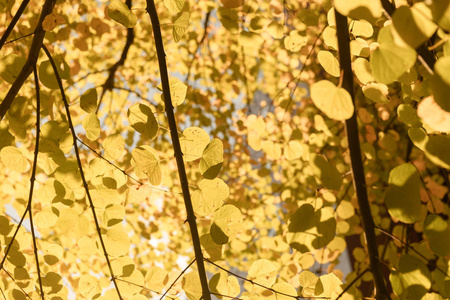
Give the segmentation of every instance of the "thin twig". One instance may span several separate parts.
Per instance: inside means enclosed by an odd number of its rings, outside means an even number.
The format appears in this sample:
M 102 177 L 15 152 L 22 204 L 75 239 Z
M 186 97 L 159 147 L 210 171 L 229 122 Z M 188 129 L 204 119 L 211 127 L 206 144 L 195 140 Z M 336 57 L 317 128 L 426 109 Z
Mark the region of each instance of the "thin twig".
M 33 194 L 35 179 L 37 164 L 39 150 L 40 132 L 40 91 L 38 75 L 37 70 L 35 65 L 33 69 L 35 83 L 36 97 L 36 138 L 33 163 L 32 172 L 30 180 L 30 187 L 28 203 L 27 207 L 29 215 L 30 223 L 30 229 L 32 236 L 35 259 L 40 290 L 41 299 L 44 300 L 45 298 L 42 282 L 41 273 L 39 264 L 38 251 L 36 240 L 35 232 L 33 223 L 32 204 Z
M 369 268 L 366 268 L 366 269 L 350 282 L 346 287 L 338 296 L 335 300 L 337 300 L 343 296 L 360 278 L 367 272 L 369 271 Z
M 196 258 L 194 258 L 191 262 L 177 277 L 172 283 L 166 290 L 162 295 L 159 300 L 162 300 L 164 297 L 170 290 L 175 284 L 179 279 L 190 267 L 196 260 Z
M 249 282 L 254 285 L 261 287 L 274 293 L 277 294 L 289 297 L 296 299 L 330 299 L 327 297 L 305 297 L 295 296 L 281 292 L 277 291 L 270 287 L 268 287 L 253 281 L 253 280 L 245 278 L 246 277 L 241 276 L 230 271 L 213 262 L 206 258 L 204 258 L 204 260 L 218 268 L 242 280 Z
M 72 134 L 74 150 L 75 153 L 80 174 L 91 209 L 97 231 L 103 252 L 111 275 L 111 278 L 114 284 L 117 293 L 120 300 L 124 300 L 123 299 L 120 293 L 118 285 L 116 281 L 110 260 L 107 253 L 106 248 L 101 232 L 101 230 L 97 216 L 93 202 L 83 170 L 81 160 L 77 143 L 77 138 L 70 112 L 69 106 L 67 101 L 62 83 L 62 81 L 55 63 L 50 53 L 46 47 L 43 44 L 42 47 L 48 58 L 52 66 L 59 87 L 66 112 L 70 130 Z
M 211 300 L 203 257 L 195 215 L 191 199 L 188 180 L 183 159 L 183 154 L 181 148 L 174 112 L 171 96 L 167 66 L 163 40 L 159 23 L 159 19 L 154 0 L 147 0 L 147 12 L 150 16 L 157 54 L 162 87 L 164 96 L 165 109 L 170 130 L 171 137 L 178 170 L 179 177 L 186 209 L 187 219 L 190 228 L 192 240 L 200 281 L 202 288 L 202 294 L 203 300 Z
M 27 6 L 30 0 L 23 0 L 16 13 L 4 33 L 0 40 L 0 50 L 1 50 L 7 39 L 12 31 L 16 25 L 16 24 L 20 18 L 23 12 Z
M 43 30 L 42 23 L 46 16 L 51 13 L 56 2 L 56 0 L 46 0 L 43 6 L 41 14 L 34 33 L 34 37 L 32 41 L 27 59 L 19 74 L 16 78 L 2 102 L 0 104 L 0 121 L 2 120 L 6 113 L 9 109 L 12 103 L 16 97 L 19 91 L 31 73 L 32 73 L 33 67 L 36 63 L 38 58 L 40 49 L 43 44 L 43 40 L 45 35 L 45 31 Z

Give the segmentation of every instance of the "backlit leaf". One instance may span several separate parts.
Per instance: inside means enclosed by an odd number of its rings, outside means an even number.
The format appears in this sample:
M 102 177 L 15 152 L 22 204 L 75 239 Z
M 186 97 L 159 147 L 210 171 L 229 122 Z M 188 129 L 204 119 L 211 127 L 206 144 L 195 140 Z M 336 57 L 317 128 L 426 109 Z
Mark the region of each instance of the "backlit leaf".
M 399 79 L 401 75 L 409 70 L 415 63 L 417 55 L 414 49 L 407 46 L 403 47 L 396 45 L 393 40 L 389 27 L 385 27 L 380 30 L 377 40 L 379 44 L 378 48 L 371 54 L 370 64 L 374 78 L 380 83 L 389 84 Z
M 164 4 L 166 8 L 171 12 L 169 13 L 175 14 L 179 13 L 182 9 L 185 3 L 185 0 L 164 0 Z
M 132 156 L 133 160 L 132 162 L 137 170 L 140 171 L 146 175 L 152 185 L 159 185 L 162 179 L 162 175 L 161 168 L 159 162 L 159 157 L 157 153 L 154 149 L 146 145 L 142 145 L 144 146 L 137 147 L 132 150 Z
M 62 16 L 52 12 L 45 17 L 42 23 L 42 27 L 44 30 L 45 31 L 51 31 L 58 26 L 65 23 L 65 21 L 63 17 Z
M 270 261 L 266 259 L 260 259 L 253 262 L 248 271 L 248 278 L 254 282 L 266 286 L 271 286 L 275 283 L 277 271 L 278 270 L 276 265 Z
M 311 98 L 316 106 L 330 118 L 336 120 L 344 120 L 349 119 L 353 115 L 354 109 L 353 103 L 350 94 L 344 89 L 336 86 L 331 82 L 327 80 L 322 80 L 315 83 L 311 86 Z
M 289 220 L 288 231 L 286 238 L 291 247 L 302 253 L 303 253 L 324 247 L 335 237 L 336 222 L 334 215 L 334 211 L 332 207 L 326 207 L 315 211 L 312 205 L 308 204 L 304 204 L 293 213 Z
M 89 113 L 94 113 L 97 109 L 97 98 L 98 100 L 97 92 L 95 88 L 91 88 L 84 92 L 82 96 L 80 98 L 80 107 L 85 111 Z
M 448 96 L 450 92 L 450 57 L 448 56 L 446 57 L 442 57 L 437 60 L 434 69 L 434 73 L 433 77 L 431 81 L 431 87 L 434 94 L 434 98 L 437 104 L 443 109 L 448 112 L 450 112 L 450 101 L 448 101 Z
M 6 81 L 11 84 L 15 81 L 21 70 L 26 61 L 25 57 L 12 53 L 10 54 L 5 56 L 1 59 L 0 64 L 0 76 Z
M 405 163 L 392 169 L 389 176 L 389 188 L 386 193 L 385 202 L 389 212 L 392 216 L 401 221 L 410 224 L 418 221 L 421 209 L 420 190 L 421 182 L 420 177 L 415 167 L 409 163 Z
M 93 141 L 97 139 L 99 137 L 101 130 L 100 125 L 100 121 L 95 113 L 90 113 L 90 114 L 86 116 L 83 120 L 82 124 L 84 129 L 86 130 L 86 136 L 89 140 Z
M 378 18 L 382 17 L 382 6 L 380 0 L 367 1 L 361 0 L 335 0 L 334 3 L 335 9 L 343 15 L 353 19 L 364 19 L 373 22 Z
M 328 74 L 329 74 L 335 77 L 339 77 L 340 76 L 340 72 L 339 63 L 335 56 L 329 51 L 325 51 L 321 50 L 317 55 L 319 62 Z
M 8 146 L 1 149 L 0 154 L 0 158 L 3 164 L 8 168 L 13 171 L 21 173 L 26 171 L 28 168 L 28 161 L 26 158 L 18 148 L 12 146 Z
M 127 233 L 122 229 L 120 225 L 119 226 L 115 226 L 107 230 L 106 234 L 103 235 L 105 245 L 108 255 L 115 257 L 121 256 L 127 254 L 131 243 Z
M 209 286 L 212 293 L 214 293 L 217 298 L 221 299 L 225 298 L 220 295 L 225 295 L 228 297 L 237 297 L 240 293 L 240 286 L 238 281 L 235 276 L 228 276 L 228 274 L 224 272 L 219 272 L 212 276 L 209 282 Z
M 226 183 L 222 179 L 216 178 L 212 180 L 204 179 L 199 183 L 199 189 L 194 191 L 191 196 L 192 200 L 193 207 L 196 214 L 200 216 L 204 216 L 208 215 L 217 209 L 223 204 L 224 200 L 228 198 L 229 194 L 229 189 Z
M 198 159 L 202 157 L 203 152 L 205 148 L 210 142 L 210 138 L 208 134 L 204 129 L 197 127 L 189 127 L 184 130 L 180 138 L 181 149 L 184 155 L 184 160 L 188 162 L 189 161 L 193 161 Z
M 174 23 L 173 26 L 173 30 L 172 34 L 175 42 L 178 43 L 184 35 L 187 28 L 189 24 L 189 20 L 190 16 L 189 12 L 183 12 L 177 19 Z
M 450 254 L 450 229 L 448 224 L 446 220 L 442 219 L 439 215 L 433 214 L 429 214 L 425 220 L 423 229 L 428 241 L 430 247 L 436 255 L 442 256 L 446 256 Z
M 389 278 L 391 282 L 394 293 L 404 299 L 421 299 L 427 292 L 431 286 L 431 276 L 426 264 L 421 261 L 420 259 L 408 254 L 406 254 L 400 257 L 398 269 L 390 274 Z
M 103 142 L 103 146 L 105 150 L 105 157 L 108 159 L 113 159 L 111 160 L 119 159 L 122 155 L 124 151 L 125 147 L 125 140 L 118 132 L 107 137 L 106 138 Z
M 200 283 L 200 279 L 198 273 L 199 272 L 192 272 L 183 276 L 182 283 L 182 287 L 187 296 L 188 300 L 200 300 L 202 297 L 202 287 Z
M 338 190 L 341 186 L 343 181 L 341 175 L 338 170 L 321 156 L 317 155 L 311 155 L 309 161 L 314 173 L 320 184 L 329 189 Z
M 128 120 L 130 124 L 135 130 L 141 134 L 143 139 L 148 139 L 152 140 L 156 138 L 159 129 L 159 125 L 154 115 L 152 110 L 149 106 L 139 103 L 133 105 L 128 109 L 127 114 Z
M 317 275 L 312 272 L 308 270 L 304 270 L 300 273 L 299 278 L 300 285 L 303 287 L 302 292 L 306 294 L 305 295 L 309 296 L 313 296 L 314 294 L 316 285 L 319 279 Z
M 164 288 L 168 282 L 169 279 L 167 271 L 164 270 L 156 266 L 152 266 L 145 276 L 146 286 L 150 289 L 157 292 L 161 292 Z
M 411 47 L 416 48 L 427 40 L 437 30 L 437 25 L 432 20 L 431 11 L 424 2 L 415 4 L 411 7 L 405 6 L 400 6 L 395 12 L 392 17 L 392 24 L 391 28 L 394 38 L 398 44 L 405 43 Z
M 126 4 L 120 0 L 113 0 L 108 4 L 107 8 L 107 12 L 109 17 L 115 21 L 119 23 L 128 28 L 131 28 L 135 26 L 137 22 L 137 16 L 133 14 Z
M 200 162 L 199 167 L 200 171 L 204 178 L 209 179 L 214 179 L 218 175 L 223 164 L 223 144 L 221 140 L 215 138 L 207 145 L 202 154 L 202 158 Z
M 241 212 L 238 208 L 232 205 L 224 205 L 215 212 L 214 211 L 213 218 L 214 222 L 211 226 L 210 233 L 212 238 L 214 242 L 220 245 L 228 243 L 232 239 L 234 238 L 237 233 L 241 230 L 241 225 L 243 221 Z

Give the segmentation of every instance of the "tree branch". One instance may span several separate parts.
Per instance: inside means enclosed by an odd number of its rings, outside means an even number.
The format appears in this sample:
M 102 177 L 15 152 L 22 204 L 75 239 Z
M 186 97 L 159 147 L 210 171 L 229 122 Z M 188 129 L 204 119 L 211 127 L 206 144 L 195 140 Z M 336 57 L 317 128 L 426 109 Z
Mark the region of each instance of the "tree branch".
M 33 192 L 34 188 L 35 179 L 37 164 L 39 150 L 40 132 L 40 92 L 38 74 L 35 64 L 33 68 L 35 82 L 36 98 L 36 110 L 37 114 L 36 121 L 36 141 L 35 145 L 33 165 L 32 170 L 32 174 L 30 180 L 30 187 L 28 203 L 27 207 L 29 215 L 30 221 L 30 229 L 32 236 L 34 252 L 36 265 L 41 298 L 43 300 L 45 299 L 43 288 L 40 268 L 39 263 L 38 252 L 33 222 L 32 207 Z
M 358 127 L 356 117 L 356 108 L 351 118 L 346 121 L 346 129 L 348 140 L 351 162 L 352 175 L 359 206 L 359 210 L 361 216 L 366 239 L 370 262 L 370 268 L 374 278 L 376 289 L 376 300 L 390 299 L 382 273 L 379 258 L 374 224 L 367 193 L 364 169 L 362 159 L 359 138 Z M 343 87 L 351 96 L 354 105 L 355 99 L 353 88 L 353 74 L 351 64 L 351 58 L 349 42 L 350 41 L 348 29 L 347 18 L 336 11 L 335 13 L 338 44 L 340 65 L 341 71 L 343 71 Z
M 50 53 L 46 47 L 42 43 L 42 47 L 48 58 L 52 66 L 59 87 L 66 112 L 70 130 L 72 135 L 74 149 L 80 174 L 91 209 L 97 231 L 102 249 L 108 266 L 111 277 L 120 300 L 124 300 L 121 295 L 119 289 L 112 267 L 101 232 L 101 230 L 91 195 L 89 191 L 88 185 L 84 175 L 81 160 L 77 143 L 77 138 L 76 134 L 72 120 L 69 107 L 68 102 L 66 98 L 61 78 L 58 72 L 58 70 Z
M 147 0 L 147 12 L 149 15 L 151 20 L 154 37 L 158 60 L 161 77 L 161 82 L 164 96 L 165 108 L 168 120 L 177 166 L 187 214 L 187 221 L 189 224 L 200 280 L 202 288 L 203 300 L 211 300 L 207 277 L 203 259 L 203 254 L 201 248 L 200 240 L 196 223 L 196 218 L 194 212 L 190 195 L 189 186 L 185 169 L 179 138 L 177 131 L 177 126 L 174 114 L 170 91 L 168 72 L 165 57 L 164 46 L 161 33 L 159 20 L 154 1 L 152 0 Z
M 110 67 L 108 71 L 109 73 L 108 77 L 102 86 L 102 91 L 96 112 L 98 112 L 99 109 L 106 91 L 111 90 L 114 88 L 114 80 L 115 74 L 118 68 L 123 65 L 126 59 L 129 49 L 133 42 L 135 37 L 133 28 L 127 28 L 127 34 L 126 43 L 124 47 L 120 58 L 114 65 Z M 130 10 L 132 5 L 132 4 L 131 0 L 126 0 L 126 5 L 127 5 Z
M 0 50 L 1 50 L 7 39 L 14 28 L 17 22 L 21 16 L 23 12 L 28 4 L 30 0 L 23 0 L 15 15 L 14 16 L 0 40 Z
M 12 85 L 4 99 L 0 105 L 0 121 L 2 120 L 22 86 L 32 72 L 33 68 L 36 64 L 41 46 L 42 46 L 45 32 L 42 27 L 42 23 L 46 16 L 51 13 L 56 2 L 56 0 L 46 0 L 43 6 L 41 14 L 37 25 L 35 30 L 35 34 L 31 44 L 30 49 L 27 60 L 23 66 L 21 71 Z

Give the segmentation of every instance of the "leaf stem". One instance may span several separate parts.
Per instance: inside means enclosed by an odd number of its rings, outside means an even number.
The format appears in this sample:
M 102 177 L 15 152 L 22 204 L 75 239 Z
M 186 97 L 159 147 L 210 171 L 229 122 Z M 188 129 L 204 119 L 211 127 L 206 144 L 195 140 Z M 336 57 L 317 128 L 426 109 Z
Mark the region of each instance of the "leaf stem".
M 175 116 L 171 98 L 168 73 L 165 56 L 164 46 L 162 38 L 158 15 L 156 9 L 155 4 L 153 0 L 147 0 L 147 11 L 151 20 L 155 43 L 161 77 L 161 82 L 164 96 L 165 108 L 167 116 L 174 150 L 174 154 L 176 159 L 178 170 L 187 216 L 187 220 L 189 224 L 200 280 L 202 288 L 203 300 L 211 300 L 211 295 L 209 289 L 200 241 L 196 220 L 190 195 L 189 187 L 180 144 Z

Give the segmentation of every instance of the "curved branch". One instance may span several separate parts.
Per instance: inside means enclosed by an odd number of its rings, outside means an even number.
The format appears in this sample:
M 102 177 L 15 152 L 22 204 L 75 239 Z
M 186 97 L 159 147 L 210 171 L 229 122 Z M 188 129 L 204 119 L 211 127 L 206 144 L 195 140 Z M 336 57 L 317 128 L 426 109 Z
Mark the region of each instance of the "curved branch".
M 197 225 L 190 194 L 188 182 L 181 149 L 171 97 L 168 72 L 166 62 L 163 42 L 161 33 L 159 20 L 154 1 L 152 0 L 147 0 L 147 12 L 149 15 L 151 20 L 155 43 L 161 77 L 161 82 L 164 96 L 165 108 L 167 116 L 178 170 L 187 216 L 187 221 L 189 224 L 195 255 L 197 262 L 198 271 L 202 288 L 202 296 L 203 300 L 211 300 L 211 296 L 208 285 L 208 281 L 206 273 Z
M 46 47 L 42 44 L 42 48 L 48 57 L 53 69 L 59 87 L 66 112 L 70 130 L 72 135 L 74 149 L 80 174 L 91 209 L 97 231 L 102 249 L 106 260 L 111 277 L 120 300 L 124 300 L 121 295 L 119 289 L 112 267 L 101 232 L 99 223 L 93 202 L 91 195 L 89 191 L 87 182 L 85 178 L 82 166 L 81 160 L 77 143 L 77 138 L 70 112 L 68 102 L 66 98 L 61 78 L 59 74 L 55 63 L 50 53 Z
M 37 25 L 35 30 L 35 34 L 30 47 L 30 51 L 27 60 L 23 66 L 21 71 L 12 85 L 4 99 L 0 105 L 0 121 L 2 120 L 22 86 L 32 72 L 33 68 L 36 64 L 41 46 L 43 45 L 43 40 L 45 35 L 45 31 L 43 30 L 42 23 L 46 16 L 51 13 L 56 2 L 56 0 L 46 0 L 43 6 L 41 14 Z
M 124 65 L 125 60 L 126 60 L 129 49 L 133 42 L 135 37 L 133 28 L 127 28 L 127 34 L 126 43 L 124 47 L 120 58 L 114 65 L 110 67 L 108 71 L 109 73 L 108 77 L 102 86 L 102 91 L 96 112 L 97 113 L 99 109 L 106 91 L 111 90 L 114 88 L 114 80 L 115 74 L 117 70 L 120 66 Z M 130 10 L 132 5 L 131 0 L 126 0 L 126 4 Z
M 17 22 L 21 16 L 23 12 L 28 4 L 30 0 L 23 0 L 15 15 L 14 16 L 0 40 L 0 50 L 1 50 L 7 39 L 14 28 Z
M 32 236 L 34 252 L 36 264 L 38 279 L 40 290 L 41 299 L 44 300 L 45 298 L 43 288 L 40 268 L 39 263 L 38 252 L 33 222 L 32 207 L 33 192 L 34 188 L 35 179 L 37 164 L 39 150 L 40 132 L 40 92 L 38 74 L 35 64 L 33 68 L 35 82 L 36 98 L 36 110 L 37 114 L 36 121 L 36 141 L 35 145 L 33 165 L 32 170 L 32 174 L 30 180 L 30 187 L 28 203 L 27 207 L 29 215 L 30 221 L 30 229 Z
M 350 153 L 352 175 L 359 206 L 359 210 L 361 217 L 366 239 L 370 263 L 370 268 L 375 281 L 376 291 L 376 300 L 390 299 L 389 294 L 387 291 L 380 264 L 374 223 L 371 211 L 367 193 L 364 168 L 363 166 L 359 138 L 358 128 L 355 110 L 351 118 L 346 121 L 346 129 Z M 351 57 L 349 44 L 350 40 L 347 22 L 347 18 L 336 11 L 335 15 L 336 19 L 336 25 L 341 72 L 343 72 L 343 82 L 342 86 L 351 96 L 354 105 L 355 99 L 353 88 L 353 74 L 351 64 Z

